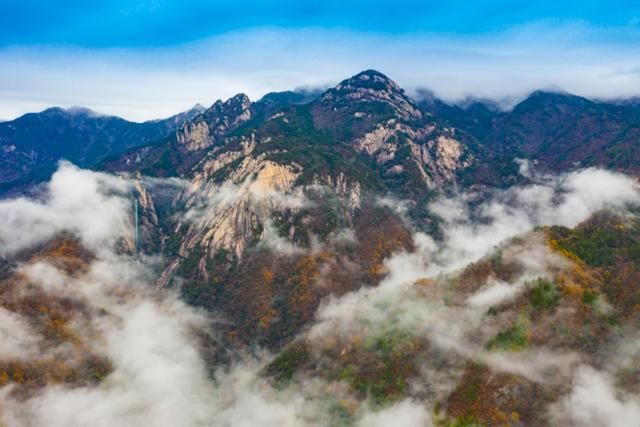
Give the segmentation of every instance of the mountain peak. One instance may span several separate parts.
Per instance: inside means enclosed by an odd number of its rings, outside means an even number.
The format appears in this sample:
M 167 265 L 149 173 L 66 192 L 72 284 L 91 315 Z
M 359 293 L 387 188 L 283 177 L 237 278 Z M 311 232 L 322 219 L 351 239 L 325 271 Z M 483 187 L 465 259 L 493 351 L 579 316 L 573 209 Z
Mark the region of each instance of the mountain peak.
M 359 88 L 368 88 L 374 90 L 381 90 L 399 92 L 404 93 L 397 83 L 385 75 L 378 71 L 371 69 L 361 72 L 341 82 L 337 87 L 344 86 Z
M 561 107 L 564 108 L 581 108 L 593 102 L 585 98 L 565 92 L 559 91 L 550 91 L 538 90 L 533 92 L 521 102 L 514 107 L 514 111 L 529 111 L 530 109 L 549 108 L 557 109 Z
M 326 91 L 322 96 L 320 100 L 325 106 L 329 106 L 335 109 L 341 109 L 347 106 L 355 104 L 384 104 L 390 106 L 398 117 L 405 119 L 417 119 L 422 117 L 420 112 L 413 102 L 400 87 L 397 83 L 378 71 L 369 69 L 361 72 L 343 81 L 333 88 Z
M 206 107 L 200 103 L 196 103 L 192 108 L 187 111 L 194 111 L 203 112 L 208 108 Z
M 69 108 L 55 107 L 51 107 L 44 110 L 39 114 L 50 115 L 59 115 L 72 116 L 97 117 L 107 117 L 107 116 L 85 107 L 74 106 Z

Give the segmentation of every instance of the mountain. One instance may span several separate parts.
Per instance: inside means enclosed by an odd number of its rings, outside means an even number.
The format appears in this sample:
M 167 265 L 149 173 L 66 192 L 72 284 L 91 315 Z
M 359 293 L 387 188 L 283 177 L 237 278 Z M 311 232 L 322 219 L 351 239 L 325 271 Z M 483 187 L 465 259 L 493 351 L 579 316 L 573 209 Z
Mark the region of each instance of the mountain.
M 542 169 L 555 172 L 565 171 L 577 167 L 598 166 L 634 174 L 639 174 L 640 149 L 636 142 L 640 134 L 640 112 L 630 103 L 625 104 L 619 103 L 615 104 L 593 101 L 570 94 L 538 91 L 533 93 L 509 111 L 503 112 L 492 110 L 484 104 L 478 103 L 464 108 L 438 103 L 423 104 L 428 109 L 450 124 L 464 131 L 473 137 L 475 143 L 470 147 L 479 161 L 468 175 L 467 183 L 513 183 L 517 174 L 512 158 L 528 159 L 535 162 Z
M 333 141 L 331 149 L 350 150 L 360 161 L 367 157 L 375 161 L 373 174 L 386 186 L 419 195 L 424 189 L 455 185 L 511 185 L 522 180 L 514 158 L 530 159 L 542 169 L 556 172 L 580 166 L 600 166 L 637 174 L 640 155 L 634 142 L 638 135 L 639 110 L 633 100 L 611 103 L 599 102 L 563 93 L 535 92 L 508 111 L 502 111 L 489 101 L 469 100 L 462 105 L 451 105 L 423 92 L 419 102 L 414 101 L 394 82 L 376 70 L 366 70 L 325 91 L 294 91 L 270 93 L 253 103 L 244 95 L 217 102 L 209 108 L 199 107 L 167 119 L 137 124 L 79 109 L 66 111 L 54 108 L 0 124 L 2 174 L 0 184 L 5 191 L 45 179 L 52 172 L 58 159 L 64 158 L 83 166 L 95 166 L 112 170 L 139 170 L 144 173 L 165 176 L 185 174 L 213 150 L 224 151 L 226 138 L 260 129 L 267 138 L 269 132 L 277 132 L 269 122 L 290 113 L 301 120 L 284 133 L 299 125 L 298 133 L 310 132 Z
M 466 167 L 470 162 L 464 144 L 456 139 L 455 130 L 441 126 L 431 117 L 424 117 L 416 105 L 397 84 L 378 72 L 370 70 L 361 73 L 324 92 L 319 98 L 303 103 L 291 99 L 277 110 L 264 106 L 273 95 L 252 104 L 245 95 L 239 95 L 224 102 L 219 101 L 208 110 L 161 144 L 140 148 L 112 161 L 105 166 L 108 170 L 140 170 L 147 173 L 165 176 L 189 174 L 189 169 L 206 157 L 219 157 L 250 140 L 254 142 L 259 152 L 266 151 L 281 156 L 284 151 L 290 152 L 290 158 L 306 152 L 297 162 L 310 163 L 312 168 L 349 174 L 362 173 L 362 179 L 375 186 L 388 185 L 418 194 L 426 189 L 453 184 L 457 171 Z
M 640 366 L 637 342 L 640 308 L 640 195 L 634 138 L 639 124 L 636 107 L 603 103 L 563 93 L 535 92 L 507 112 L 481 99 L 452 106 L 432 96 L 414 101 L 390 77 L 367 69 L 322 92 L 272 92 L 254 103 L 243 93 L 163 122 L 132 124 L 86 111 L 43 112 L 59 118 L 59 133 L 90 136 L 91 146 L 109 147 L 102 153 L 71 145 L 99 174 L 63 163 L 37 199 L 0 201 L 0 321 L 30 333 L 6 335 L 17 343 L 0 356 L 0 386 L 10 385 L 11 408 L 41 408 L 39 398 L 78 392 L 109 402 L 121 395 L 169 396 L 180 405 L 206 397 L 197 422 L 246 420 L 248 401 L 262 417 L 296 425 L 372 425 L 370 416 L 420 414 L 417 419 L 439 426 L 580 426 L 593 417 L 614 420 L 630 406 L 633 421 Z M 603 397 L 612 413 L 594 404 L 591 394 Z M 527 175 L 516 158 L 528 160 L 534 173 Z M 76 191 L 67 184 L 81 179 L 91 183 Z M 70 408 L 78 406 L 78 394 L 72 395 Z M 118 416 L 129 416 L 117 403 Z
M 239 321 L 234 327 L 240 340 L 273 346 L 286 341 L 312 317 L 322 298 L 330 294 L 340 295 L 359 287 L 361 283 L 376 282 L 383 271 L 382 261 L 395 251 L 413 248 L 407 224 L 388 204 L 387 195 L 412 201 L 406 212 L 410 218 L 421 218 L 421 228 L 435 225 L 423 208 L 433 191 L 456 185 L 457 173 L 473 161 L 455 129 L 441 125 L 432 117 L 424 114 L 396 83 L 377 71 L 367 70 L 316 96 L 304 99 L 292 93 L 271 94 L 254 104 L 243 94 L 215 103 L 162 142 L 144 146 L 103 164 L 107 171 L 180 178 L 183 186 L 168 203 L 170 215 L 159 214 L 153 191 L 141 181 L 139 203 L 143 219 L 142 236 L 161 230 L 162 237 L 143 241 L 143 247 L 162 252 L 168 260 L 157 286 L 172 287 L 184 280 L 181 291 L 187 301 L 211 310 L 221 310 Z M 333 264 L 337 268 L 330 287 L 304 290 L 305 283 Z M 325 253 L 303 255 L 316 244 L 327 248 Z
M 130 149 L 163 138 L 184 123 L 189 121 L 203 109 L 199 105 L 192 109 L 166 119 L 137 123 L 112 116 L 104 116 L 87 109 L 79 108 L 66 109 L 50 108 L 39 113 L 29 113 L 14 120 L 0 123 L 0 193 L 24 188 L 47 179 L 57 167 L 57 162 L 63 158 L 83 167 L 91 167 L 108 156 L 121 154 Z
M 147 222 L 165 237 L 150 239 L 146 247 L 163 252 L 169 260 L 158 284 L 161 288 L 175 286 L 175 277 L 185 281 L 181 289 L 187 301 L 240 319 L 240 337 L 267 345 L 280 343 L 308 322 L 324 296 L 353 290 L 351 283 L 375 282 L 383 259 L 401 248 L 411 248 L 410 226 L 438 236 L 439 222 L 425 207 L 439 194 L 459 188 L 506 186 L 527 182 L 514 158 L 530 159 L 547 171 L 568 171 L 580 164 L 595 164 L 625 171 L 632 162 L 594 158 L 587 155 L 631 140 L 613 137 L 615 131 L 637 126 L 632 109 L 594 102 L 566 94 L 537 92 L 506 112 L 480 101 L 454 107 L 435 99 L 417 104 L 395 82 L 377 71 L 366 70 L 347 79 L 319 95 L 306 99 L 291 93 L 271 94 L 254 104 L 243 94 L 215 103 L 162 142 L 139 148 L 103 164 L 110 171 L 182 178 L 183 185 L 170 200 L 172 216 L 164 217 L 142 200 L 153 200 L 153 190 L 141 199 L 142 216 L 156 219 Z M 305 307 L 296 307 L 293 291 L 306 274 L 313 276 L 324 266 L 349 260 L 349 273 L 332 279 L 333 286 L 305 296 Z M 333 255 L 328 260 L 321 254 L 299 256 L 319 244 Z M 347 229 L 359 244 L 354 246 L 335 239 Z M 274 307 L 268 301 L 282 301 Z M 256 321 L 264 326 L 255 330 Z
M 163 249 L 172 260 L 160 284 L 166 287 L 175 274 L 188 277 L 195 283 L 217 277 L 232 281 L 238 279 L 225 272 L 226 265 L 245 259 L 245 253 L 270 234 L 278 240 L 285 234 L 292 245 L 310 246 L 310 234 L 325 242 L 345 227 L 372 234 L 369 215 L 379 213 L 379 200 L 389 195 L 410 202 L 404 209 L 408 218 L 433 233 L 438 225 L 423 207 L 438 193 L 459 187 L 502 186 L 526 182 L 513 158 L 523 158 L 536 162 L 542 170 L 567 171 L 581 164 L 595 164 L 629 172 L 635 150 L 627 154 L 624 161 L 589 157 L 607 147 L 628 144 L 637 123 L 634 110 L 590 101 L 572 95 L 536 92 L 507 113 L 480 101 L 452 107 L 434 98 L 416 104 L 395 82 L 375 70 L 366 70 L 315 96 L 306 98 L 296 93 L 269 94 L 254 104 L 243 94 L 216 103 L 159 143 L 150 144 L 103 163 L 105 170 L 182 178 L 186 187 L 172 201 L 173 208 L 190 212 L 189 219 L 170 220 L 165 226 L 166 239 Z M 223 209 L 212 203 L 222 191 L 231 193 Z M 588 126 L 599 126 L 600 134 L 585 131 Z M 626 139 L 612 136 L 617 129 Z M 624 125 L 631 133 L 623 133 Z

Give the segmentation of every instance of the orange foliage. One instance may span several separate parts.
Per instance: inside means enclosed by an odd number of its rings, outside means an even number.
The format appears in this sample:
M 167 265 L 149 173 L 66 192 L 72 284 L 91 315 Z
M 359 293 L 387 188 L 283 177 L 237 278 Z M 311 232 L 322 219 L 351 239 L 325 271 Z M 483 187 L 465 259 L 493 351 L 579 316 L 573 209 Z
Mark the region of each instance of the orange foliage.
M 578 263 L 582 263 L 582 261 L 578 256 L 567 250 L 561 247 L 561 246 L 558 241 L 550 237 L 548 237 L 547 241 L 550 247 L 555 251 L 560 253 L 567 258 L 573 261 Z
M 566 295 L 579 299 L 581 299 L 584 293 L 584 289 L 579 285 L 575 283 L 570 282 L 566 282 L 563 288 L 563 290 Z
M 50 384 L 74 384 L 78 385 L 98 382 L 112 371 L 112 366 L 107 359 L 89 354 L 72 364 L 64 361 L 52 359 L 42 359 L 27 361 L 15 361 L 0 363 L 0 386 L 10 382 L 27 387 L 41 387 Z
M 77 240 L 67 237 L 61 237 L 50 243 L 42 252 L 32 259 L 36 261 L 43 259 L 70 275 L 80 273 L 86 271 L 90 262 L 93 258 L 93 255 L 83 248 Z
M 276 309 L 272 308 L 274 272 L 266 266 L 263 266 L 260 271 L 261 281 L 261 285 L 254 301 L 253 306 L 254 312 L 259 316 L 258 321 L 258 327 L 263 331 L 268 329 L 272 321 L 277 315 Z
M 357 238 L 360 243 L 359 248 L 360 249 L 359 256 L 362 260 L 362 264 L 367 267 L 367 278 L 370 283 L 376 283 L 380 281 L 386 273 L 384 265 L 384 260 L 394 253 L 404 250 L 410 251 L 414 249 L 414 244 L 411 234 L 402 223 L 399 219 L 389 216 L 378 217 L 374 213 L 367 218 L 367 223 L 361 225 L 357 232 Z
M 292 294 L 289 299 L 290 309 L 292 312 L 304 317 L 308 317 L 310 308 L 315 311 L 314 299 L 316 298 L 313 287 L 314 282 L 318 279 L 319 275 L 318 263 L 315 257 L 311 255 L 306 255 L 301 257 L 296 264 L 294 272 L 289 281 L 292 287 Z

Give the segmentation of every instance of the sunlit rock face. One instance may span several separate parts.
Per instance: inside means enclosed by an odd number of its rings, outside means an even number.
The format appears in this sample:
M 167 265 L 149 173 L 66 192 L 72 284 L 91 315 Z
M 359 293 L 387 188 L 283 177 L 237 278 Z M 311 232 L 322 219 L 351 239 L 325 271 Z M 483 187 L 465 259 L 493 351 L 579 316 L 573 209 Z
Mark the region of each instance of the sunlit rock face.
M 208 255 L 212 257 L 223 248 L 240 258 L 246 247 L 273 212 L 304 203 L 302 196 L 296 196 L 291 193 L 293 184 L 301 172 L 293 166 L 278 164 L 260 157 L 244 157 L 240 164 L 221 186 L 203 179 L 203 174 L 196 175 L 191 182 L 187 191 L 185 207 L 192 208 L 189 221 L 194 221 L 188 227 L 180 252 L 183 255 L 197 246 L 207 248 Z M 198 203 L 204 203 L 203 208 L 198 208 Z
M 455 138 L 455 131 L 449 128 L 437 129 L 435 125 L 430 124 L 416 128 L 404 124 L 395 119 L 391 119 L 386 122 L 377 124 L 373 131 L 367 133 L 354 141 L 354 148 L 375 158 L 380 166 L 402 160 L 397 158 L 397 154 L 402 146 L 408 146 L 410 150 L 410 156 L 418 168 L 422 178 L 429 188 L 438 188 L 455 182 L 457 173 L 471 164 L 471 158 L 463 159 L 466 150 L 463 144 Z M 403 167 L 398 165 L 393 165 L 396 172 L 403 172 Z

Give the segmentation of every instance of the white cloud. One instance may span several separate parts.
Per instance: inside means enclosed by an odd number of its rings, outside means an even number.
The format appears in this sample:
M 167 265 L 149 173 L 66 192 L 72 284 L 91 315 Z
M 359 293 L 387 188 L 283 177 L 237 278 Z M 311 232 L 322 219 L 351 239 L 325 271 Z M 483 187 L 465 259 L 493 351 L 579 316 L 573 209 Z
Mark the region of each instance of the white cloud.
M 0 349 L 0 360 L 5 359 L 17 359 L 28 358 L 38 353 L 39 347 L 39 339 L 24 317 L 0 307 L 0 342 L 2 342 Z
M 97 386 L 83 387 L 48 386 L 41 392 L 20 400 L 1 389 L 2 420 L 10 425 L 78 426 L 83 425 L 164 426 L 323 425 L 331 422 L 326 400 L 343 396 L 344 392 L 337 393 L 327 384 L 309 378 L 284 390 L 275 390 L 256 374 L 269 356 L 243 360 L 209 378 L 206 362 L 200 354 L 194 331 L 216 332 L 210 317 L 184 304 L 174 293 L 153 289 L 153 259 L 134 260 L 111 250 L 116 239 L 126 234 L 130 214 L 129 183 L 123 179 L 77 169 L 65 163 L 54 176 L 43 201 L 20 199 L 0 203 L 0 234 L 5 250 L 16 250 L 44 241 L 63 229 L 72 232 L 98 253 L 87 270 L 70 278 L 43 262 L 21 266 L 19 272 L 32 285 L 22 291 L 51 293 L 83 302 L 88 308 L 84 323 L 72 323 L 82 337 L 92 344 L 92 350 L 109 357 L 115 370 Z M 577 355 L 535 351 L 514 355 L 486 353 L 474 334 L 482 324 L 482 333 L 491 333 L 483 322 L 486 305 L 514 296 L 501 283 L 494 283 L 458 305 L 445 303 L 447 286 L 426 285 L 425 294 L 412 283 L 421 278 L 449 272 L 485 254 L 497 244 L 539 223 L 573 225 L 605 206 L 621 207 L 640 200 L 636 183 L 629 177 L 589 168 L 541 184 L 499 192 L 478 208 L 483 223 L 472 223 L 466 196 L 433 205 L 444 218 L 444 242 L 437 242 L 423 234 L 415 234 L 416 252 L 394 255 L 384 263 L 390 274 L 376 287 L 366 287 L 341 297 L 327 300 L 317 314 L 317 322 L 310 331 L 311 338 L 328 334 L 370 332 L 398 328 L 426 337 L 436 350 L 456 356 L 481 358 L 492 368 L 517 373 L 536 381 L 545 381 L 548 372 L 569 370 L 579 362 Z M 633 397 L 618 398 L 608 378 L 588 370 L 579 372 L 570 396 L 562 403 L 561 413 L 576 421 L 606 424 L 613 419 L 621 427 L 640 416 L 638 402 Z M 374 413 L 361 408 L 355 415 L 362 425 L 430 425 L 429 403 L 406 400 Z M 8 337 L 9 346 L 0 350 L 0 357 L 32 357 L 39 341 L 23 319 L 0 310 L 0 337 Z M 545 266 L 556 261 L 536 250 L 537 241 L 525 241 L 518 256 L 528 270 L 513 286 L 519 292 L 527 279 L 544 273 Z M 20 337 L 10 337 L 10 330 L 21 331 Z
M 305 249 L 297 245 L 290 240 L 280 235 L 278 229 L 276 228 L 271 220 L 265 220 L 263 227 L 263 231 L 261 236 L 259 245 L 276 252 L 282 254 L 289 256 L 300 254 L 305 252 Z
M 432 254 L 431 275 L 436 274 L 440 271 L 453 271 L 486 254 L 504 240 L 541 225 L 560 225 L 572 227 L 583 221 L 596 212 L 606 208 L 621 209 L 631 205 L 640 205 L 640 187 L 631 177 L 600 169 L 590 168 L 555 177 L 547 177 L 546 182 L 523 187 L 515 187 L 494 193 L 489 201 L 481 204 L 474 212 L 482 221 L 471 221 L 471 213 L 469 205 L 470 196 L 463 194 L 455 198 L 446 198 L 438 200 L 430 205 L 430 209 L 444 220 L 444 242 Z
M 106 340 L 106 353 L 113 362 L 114 370 L 99 387 L 74 389 L 58 386 L 47 387 L 43 393 L 34 397 L 21 406 L 35 425 L 61 426 L 81 426 L 85 425 L 108 426 L 114 425 L 133 426 L 153 425 L 158 426 L 168 426 L 183 425 L 187 426 L 206 425 L 214 416 L 211 401 L 215 386 L 208 380 L 204 363 L 201 359 L 188 330 L 189 323 L 184 317 L 188 309 L 176 302 L 157 304 L 144 300 L 132 306 L 107 307 L 119 311 L 115 317 L 104 321 L 104 336 Z
M 44 242 L 63 230 L 73 233 L 84 243 L 96 251 L 95 258 L 86 260 L 87 268 L 68 275 L 42 260 L 20 265 L 16 271 L 15 284 L 3 289 L 3 296 L 32 297 L 46 301 L 49 296 L 66 299 L 72 308 L 66 313 L 71 319 L 66 323 L 81 344 L 49 344 L 44 354 L 40 347 L 42 331 L 32 330 L 29 320 L 6 308 L 0 308 L 0 363 L 10 360 L 39 361 L 44 357 L 62 361 L 70 366 L 83 361 L 77 355 L 88 353 L 108 358 L 113 369 L 98 385 L 74 386 L 69 384 L 47 385 L 40 390 L 12 393 L 19 386 L 7 385 L 0 388 L 0 424 L 12 426 L 125 426 L 129 427 L 150 426 L 310 426 L 331 424 L 331 415 L 326 409 L 327 401 L 336 397 L 321 390 L 327 384 L 311 380 L 302 386 L 281 391 L 275 390 L 257 373 L 272 357 L 262 352 L 255 359 L 246 357 L 229 367 L 220 367 L 212 378 L 209 363 L 200 353 L 201 335 L 216 336 L 215 323 L 211 316 L 186 305 L 172 290 L 158 290 L 153 285 L 157 271 L 156 258 L 136 258 L 116 253 L 112 244 L 125 232 L 130 208 L 126 194 L 130 187 L 128 180 L 78 169 L 63 163 L 48 187 L 49 191 L 42 201 L 23 199 L 0 202 L 0 213 L 9 223 L 3 222 L 0 234 L 5 250 L 15 250 Z
M 129 205 L 133 201 L 125 196 L 131 185 L 128 181 L 111 175 L 82 170 L 68 163 L 63 162 L 48 184 L 43 200 L 37 200 L 22 198 L 0 201 L 0 253 L 9 254 L 45 241 L 61 231 L 68 231 L 74 233 L 91 249 L 112 247 L 117 240 L 125 236 L 131 222 Z
M 469 297 L 467 304 L 472 307 L 489 307 L 513 298 L 517 294 L 518 288 L 511 284 L 499 281 L 493 281 L 485 287 Z
M 568 421 L 576 425 L 595 427 L 632 427 L 637 425 L 640 418 L 640 401 L 637 396 L 618 396 L 610 378 L 605 374 L 587 366 L 583 366 L 577 371 L 571 393 L 561 403 L 560 407 L 556 409 L 558 418 L 566 423 Z
M 443 218 L 443 241 L 436 241 L 421 233 L 414 234 L 417 250 L 413 253 L 402 252 L 392 256 L 384 262 L 389 274 L 374 288 L 366 287 L 338 298 L 328 298 L 321 306 L 309 334 L 311 339 L 343 334 L 350 335 L 364 335 L 391 328 L 397 328 L 428 339 L 436 348 L 462 357 L 483 360 L 495 369 L 520 374 L 534 381 L 564 378 L 579 359 L 576 355 L 551 352 L 525 352 L 524 356 L 497 355 L 484 351 L 483 342 L 498 331 L 487 323 L 485 314 L 488 307 L 514 298 L 526 289 L 531 280 L 563 267 L 566 261 L 550 252 L 539 235 L 523 234 L 537 225 L 558 225 L 574 226 L 602 208 L 622 209 L 640 203 L 640 189 L 632 178 L 598 169 L 587 169 L 556 177 L 548 177 L 545 183 L 495 192 L 484 203 L 472 208 L 469 203 L 471 195 L 462 195 L 453 199 L 442 199 L 431 205 L 431 209 Z M 448 301 L 456 289 L 449 288 L 446 278 L 460 269 L 497 249 L 505 240 L 520 235 L 522 240 L 509 246 L 510 257 L 521 265 L 524 271 L 508 284 L 494 281 L 464 297 L 460 303 Z M 426 297 L 413 283 L 424 277 L 444 279 L 426 285 Z

